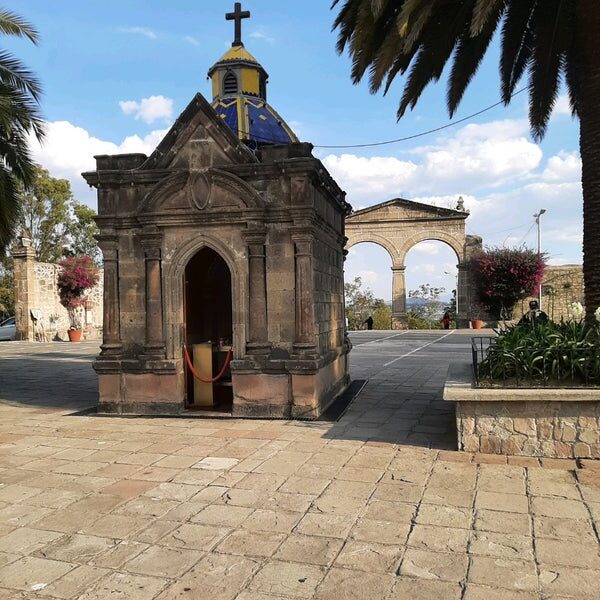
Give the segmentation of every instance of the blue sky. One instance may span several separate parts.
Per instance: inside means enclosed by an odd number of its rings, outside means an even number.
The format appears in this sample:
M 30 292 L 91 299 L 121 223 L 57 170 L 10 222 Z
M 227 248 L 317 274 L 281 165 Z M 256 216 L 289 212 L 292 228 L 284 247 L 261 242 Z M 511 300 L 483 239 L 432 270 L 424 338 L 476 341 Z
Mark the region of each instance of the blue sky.
M 56 176 L 70 179 L 76 198 L 95 206 L 94 194 L 77 174 L 94 166 L 93 154 L 132 151 L 149 153 L 196 92 L 211 96 L 205 72 L 230 46 L 234 28 L 223 16 L 234 7 L 230 0 L 107 0 L 97 3 L 68 0 L 28 0 L 5 5 L 34 23 L 42 35 L 38 48 L 19 40 L 4 40 L 6 46 L 39 75 L 44 87 L 43 113 L 49 123 L 47 143 L 34 151 L 38 160 Z M 581 262 L 581 203 L 578 123 L 570 118 L 565 97 L 560 97 L 546 138 L 540 145 L 530 138 L 527 122 L 527 95 L 521 93 L 508 108 L 500 107 L 448 130 L 405 143 L 366 149 L 314 149 L 348 195 L 348 200 L 357 209 L 399 196 L 451 207 L 462 194 L 470 211 L 468 231 L 482 236 L 486 245 L 535 243 L 532 214 L 540 208 L 549 209 L 544 219 L 544 247 L 555 264 Z M 409 135 L 448 123 L 443 82 L 426 90 L 415 111 L 396 122 L 395 113 L 403 82 L 397 80 L 387 97 L 369 94 L 366 83 L 355 87 L 350 81 L 350 59 L 336 55 L 330 1 L 283 2 L 272 0 L 252 0 L 242 6 L 252 11 L 252 19 L 243 22 L 244 43 L 270 73 L 269 101 L 303 139 L 317 145 L 370 143 Z M 414 248 L 408 257 L 407 276 L 409 289 L 426 282 L 452 289 L 456 260 L 448 246 L 430 241 Z M 390 261 L 383 249 L 369 244 L 353 247 L 346 264 L 347 279 L 361 275 L 381 298 L 391 295 Z M 460 106 L 457 119 L 498 101 L 497 48 L 495 44 Z

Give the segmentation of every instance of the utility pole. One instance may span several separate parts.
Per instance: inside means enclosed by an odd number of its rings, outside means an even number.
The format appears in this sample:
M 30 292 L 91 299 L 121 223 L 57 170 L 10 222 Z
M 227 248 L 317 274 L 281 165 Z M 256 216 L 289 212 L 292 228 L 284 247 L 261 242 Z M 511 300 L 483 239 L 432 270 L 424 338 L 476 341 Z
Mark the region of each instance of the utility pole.
M 540 209 L 539 213 L 534 214 L 535 222 L 537 226 L 537 248 L 538 258 L 541 258 L 541 216 L 546 213 L 546 209 Z M 539 295 L 538 299 L 539 309 L 542 310 L 542 283 L 540 280 L 539 291 Z

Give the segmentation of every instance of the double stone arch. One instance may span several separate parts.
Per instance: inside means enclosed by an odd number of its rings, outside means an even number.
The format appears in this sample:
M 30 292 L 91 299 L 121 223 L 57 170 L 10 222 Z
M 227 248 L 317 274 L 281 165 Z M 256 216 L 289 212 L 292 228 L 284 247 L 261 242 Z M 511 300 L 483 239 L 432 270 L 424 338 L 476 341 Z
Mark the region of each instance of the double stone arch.
M 408 325 L 406 305 L 405 264 L 406 256 L 412 247 L 423 241 L 440 241 L 451 247 L 457 256 L 458 276 L 457 294 L 458 300 L 458 326 L 465 326 L 468 322 L 469 294 L 469 274 L 465 264 L 468 257 L 468 241 L 465 232 L 465 222 L 469 212 L 436 207 L 401 199 L 397 199 L 352 213 L 346 220 L 347 249 L 359 243 L 372 242 L 387 250 L 392 262 L 392 329 L 406 329 Z

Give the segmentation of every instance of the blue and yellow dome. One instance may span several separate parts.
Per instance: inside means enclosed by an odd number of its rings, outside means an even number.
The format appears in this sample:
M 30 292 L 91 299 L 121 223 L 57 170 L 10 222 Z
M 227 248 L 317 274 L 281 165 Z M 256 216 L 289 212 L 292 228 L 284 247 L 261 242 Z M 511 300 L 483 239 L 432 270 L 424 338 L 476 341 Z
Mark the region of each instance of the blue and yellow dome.
M 298 142 L 296 135 L 280 116 L 266 101 L 268 74 L 258 62 L 245 48 L 241 42 L 235 43 L 209 71 L 208 75 L 212 81 L 213 100 L 212 105 L 217 113 L 241 141 L 253 146 L 268 144 L 285 144 Z

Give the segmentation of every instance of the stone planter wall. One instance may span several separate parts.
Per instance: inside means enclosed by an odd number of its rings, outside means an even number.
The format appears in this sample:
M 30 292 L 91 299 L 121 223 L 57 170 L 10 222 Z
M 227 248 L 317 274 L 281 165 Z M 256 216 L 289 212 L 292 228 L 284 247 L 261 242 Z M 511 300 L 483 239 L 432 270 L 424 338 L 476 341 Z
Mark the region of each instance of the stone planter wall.
M 453 363 L 450 368 L 444 392 L 444 400 L 455 402 L 458 445 L 459 450 L 497 454 L 560 458 L 600 458 L 600 389 L 571 388 L 567 389 L 499 389 L 487 389 L 475 388 L 472 381 L 471 366 L 467 363 Z

